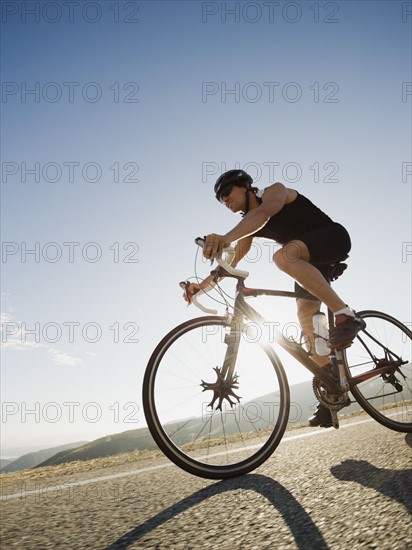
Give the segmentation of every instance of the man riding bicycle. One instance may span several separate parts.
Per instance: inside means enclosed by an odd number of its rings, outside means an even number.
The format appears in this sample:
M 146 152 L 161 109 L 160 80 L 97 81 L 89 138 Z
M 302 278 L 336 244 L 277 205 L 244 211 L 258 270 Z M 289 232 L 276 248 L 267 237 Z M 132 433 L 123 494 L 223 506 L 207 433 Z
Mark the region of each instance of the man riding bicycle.
M 209 259 L 220 258 L 223 250 L 236 240 L 235 254 L 231 264 L 234 268 L 250 249 L 254 237 L 264 237 L 277 242 L 283 246 L 273 254 L 273 260 L 276 266 L 295 280 L 295 290 L 297 297 L 297 313 L 302 330 L 307 339 L 306 345 L 312 352 L 312 359 L 321 367 L 332 369 L 327 357 L 317 355 L 315 351 L 312 318 L 319 309 L 322 301 L 334 313 L 336 327 L 328 341 L 328 346 L 333 349 L 342 349 L 349 346 L 356 335 L 365 325 L 330 286 L 329 273 L 330 265 L 346 258 L 351 246 L 349 234 L 343 226 L 335 222 L 304 196 L 278 182 L 262 190 L 254 187 L 252 177 L 243 170 L 230 170 L 219 177 L 214 187 L 216 198 L 234 213 L 241 213 L 244 217 L 234 228 L 224 235 L 212 234 L 207 235 L 203 251 L 204 256 Z M 309 420 L 309 426 L 331 427 L 332 423 L 330 410 L 319 403 L 314 415 Z M 192 296 L 209 285 L 213 278 L 212 274 L 199 284 L 191 283 L 183 296 L 190 304 Z

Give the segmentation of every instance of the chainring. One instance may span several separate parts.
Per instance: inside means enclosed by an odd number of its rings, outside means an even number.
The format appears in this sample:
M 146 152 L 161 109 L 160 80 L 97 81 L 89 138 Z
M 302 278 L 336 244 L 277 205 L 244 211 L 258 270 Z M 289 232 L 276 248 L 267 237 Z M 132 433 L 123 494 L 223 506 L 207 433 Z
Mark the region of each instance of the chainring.
M 312 388 L 315 396 L 319 402 L 332 411 L 336 412 L 348 405 L 348 396 L 347 392 L 339 394 L 331 394 L 326 387 L 320 380 L 315 377 L 312 382 Z

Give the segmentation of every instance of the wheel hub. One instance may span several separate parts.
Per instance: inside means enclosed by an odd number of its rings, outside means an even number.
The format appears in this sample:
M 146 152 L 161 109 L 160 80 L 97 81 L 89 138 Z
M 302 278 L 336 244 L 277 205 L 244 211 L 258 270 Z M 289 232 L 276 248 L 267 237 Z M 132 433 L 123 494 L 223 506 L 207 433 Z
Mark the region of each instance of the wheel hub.
M 202 381 L 200 385 L 203 389 L 203 392 L 209 390 L 213 391 L 213 396 L 212 401 L 207 405 L 213 409 L 217 400 L 216 410 L 222 410 L 222 404 L 225 399 L 231 406 L 236 405 L 236 401 L 232 401 L 231 398 L 236 399 L 239 404 L 240 398 L 233 390 L 239 388 L 238 383 L 238 377 L 235 373 L 230 380 L 226 380 L 222 375 L 221 369 L 218 366 L 213 369 L 217 375 L 217 382 L 209 383 Z

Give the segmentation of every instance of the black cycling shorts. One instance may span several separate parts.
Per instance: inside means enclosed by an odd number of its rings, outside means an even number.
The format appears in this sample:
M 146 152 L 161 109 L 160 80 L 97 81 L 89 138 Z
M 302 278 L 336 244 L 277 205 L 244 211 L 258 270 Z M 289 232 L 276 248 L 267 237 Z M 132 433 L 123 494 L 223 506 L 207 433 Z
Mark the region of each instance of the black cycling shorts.
M 330 282 L 329 273 L 329 266 L 333 263 L 341 261 L 346 258 L 351 248 L 351 242 L 350 237 L 346 229 L 338 223 L 337 223 L 318 229 L 310 231 L 296 237 L 294 240 L 299 240 L 305 243 L 309 251 L 310 255 L 309 263 L 315 266 L 322 274 L 327 281 Z M 298 298 L 304 298 L 318 301 L 318 299 L 302 287 L 295 281 L 295 291 Z

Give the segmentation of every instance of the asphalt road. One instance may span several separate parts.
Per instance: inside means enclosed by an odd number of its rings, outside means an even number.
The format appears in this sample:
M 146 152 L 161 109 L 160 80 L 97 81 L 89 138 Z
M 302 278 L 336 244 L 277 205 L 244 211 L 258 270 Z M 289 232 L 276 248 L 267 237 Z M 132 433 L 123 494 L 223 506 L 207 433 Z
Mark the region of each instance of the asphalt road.
M 214 482 L 194 477 L 182 471 L 163 458 L 137 461 L 135 465 L 74 474 L 58 479 L 50 475 L 31 485 L 3 487 L 1 548 L 47 549 L 51 548 L 80 549 L 248 549 L 350 549 L 355 548 L 412 549 L 412 436 L 390 431 L 363 415 L 342 422 L 341 429 L 315 430 L 305 429 L 288 432 L 278 449 L 266 463 L 252 474 L 227 481 Z

